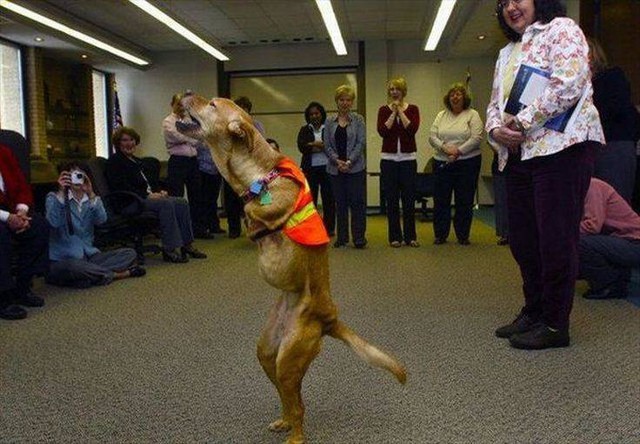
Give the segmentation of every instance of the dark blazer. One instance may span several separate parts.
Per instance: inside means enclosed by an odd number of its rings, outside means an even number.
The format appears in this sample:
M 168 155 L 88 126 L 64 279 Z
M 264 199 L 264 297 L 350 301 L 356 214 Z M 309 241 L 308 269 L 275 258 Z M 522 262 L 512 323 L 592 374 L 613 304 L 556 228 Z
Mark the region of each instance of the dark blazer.
M 300 128 L 297 139 L 297 143 L 298 149 L 302 154 L 301 164 L 301 168 L 303 171 L 307 171 L 311 170 L 312 166 L 312 147 L 308 146 L 307 144 L 315 141 L 315 137 L 313 129 L 310 125 L 305 125 Z M 322 136 L 324 142 L 324 133 L 323 131 Z
M 623 71 L 618 67 L 610 67 L 596 74 L 592 79 L 594 104 L 598 110 L 606 141 L 635 141 L 638 133 L 638 123 L 637 112 L 632 102 L 632 97 L 629 83 Z
M 4 193 L 0 191 L 0 206 L 4 207 L 10 212 L 15 212 L 17 204 L 24 204 L 33 209 L 33 196 L 30 184 L 28 184 L 17 159 L 11 149 L 3 145 L 0 145 L 0 170 L 3 180 L 5 189 Z
M 147 178 L 152 177 L 147 174 L 145 177 L 142 161 L 138 158 L 134 156 L 131 160 L 119 151 L 111 156 L 107 162 L 106 173 L 107 180 L 111 191 L 127 191 L 135 193 L 144 199 L 149 195 L 147 189 L 149 185 L 153 192 L 159 191 L 157 185 L 148 182 Z

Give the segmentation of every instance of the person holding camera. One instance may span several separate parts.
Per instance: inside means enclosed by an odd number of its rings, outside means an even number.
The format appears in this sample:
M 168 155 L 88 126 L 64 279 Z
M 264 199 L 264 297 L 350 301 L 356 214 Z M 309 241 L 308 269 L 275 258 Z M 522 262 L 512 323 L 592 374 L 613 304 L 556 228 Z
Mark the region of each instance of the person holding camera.
M 59 191 L 48 193 L 46 200 L 46 218 L 51 227 L 49 246 L 50 269 L 46 281 L 54 285 L 82 288 L 99 285 L 107 285 L 114 280 L 145 276 L 146 270 L 136 264 L 137 253 L 132 248 L 123 248 L 102 252 L 93 245 L 94 237 L 94 226 L 106 222 L 107 216 L 101 198 L 94 193 L 90 178 L 77 163 L 72 163 L 63 167 L 58 179 Z

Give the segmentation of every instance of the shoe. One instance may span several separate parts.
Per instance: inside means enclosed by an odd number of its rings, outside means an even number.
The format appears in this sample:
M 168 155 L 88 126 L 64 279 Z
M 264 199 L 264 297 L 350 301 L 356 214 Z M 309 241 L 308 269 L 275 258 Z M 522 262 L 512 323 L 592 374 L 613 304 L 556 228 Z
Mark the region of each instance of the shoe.
M 509 243 L 509 241 L 507 237 L 500 237 L 497 241 L 497 245 L 501 246 L 508 245 Z
M 24 308 L 17 305 L 8 305 L 0 309 L 0 318 L 7 320 L 18 320 L 23 319 L 27 317 L 27 312 Z
M 328 231 L 328 236 L 330 237 L 334 237 L 335 235 L 335 231 Z
M 346 242 L 338 241 L 336 241 L 333 245 L 334 248 L 345 248 L 347 244 Z
M 134 266 L 129 269 L 129 276 L 132 277 L 141 277 L 146 275 L 146 271 L 147 270 L 142 267 L 138 266 Z
M 518 349 L 533 350 L 538 350 L 552 348 L 566 347 L 570 345 L 570 338 L 567 330 L 554 330 L 543 323 L 537 323 L 534 328 L 526 332 L 515 334 L 509 338 L 511 346 Z
M 470 245 L 470 242 L 468 238 L 463 238 L 465 239 L 460 239 L 458 240 L 458 244 L 463 245 Z
M 210 232 L 214 234 L 225 234 L 226 232 L 225 230 L 219 227 L 217 227 L 209 230 L 209 232 Z
M 365 249 L 367 245 L 368 242 L 365 240 L 363 241 L 355 243 L 354 241 L 354 247 L 357 249 Z
M 176 263 L 186 263 L 189 261 L 188 257 L 184 256 L 180 254 L 175 251 L 163 251 L 162 253 L 163 259 L 165 262 Z
M 231 239 L 235 239 L 240 237 L 241 233 L 237 232 L 230 232 L 228 236 Z
M 592 300 L 613 299 L 623 299 L 627 297 L 627 290 L 619 285 L 614 284 L 598 291 L 595 291 L 590 288 L 582 295 L 583 298 Z
M 389 243 L 392 248 L 400 248 L 402 245 L 402 243 L 398 241 L 393 241 Z
M 15 299 L 15 304 L 29 307 L 41 307 L 45 305 L 44 299 L 35 295 L 30 291 L 24 295 L 20 296 Z
M 421 246 L 417 240 L 411 240 L 407 245 L 413 248 L 417 248 Z
M 208 256 L 204 253 L 191 246 L 188 247 L 182 247 L 181 249 L 182 255 L 183 257 L 190 256 L 191 258 L 198 259 L 206 259 L 207 257 Z
M 434 245 L 441 245 L 446 243 L 448 241 L 444 238 L 436 237 L 434 240 Z
M 521 314 L 511 323 L 503 326 L 495 330 L 495 335 L 500 338 L 509 338 L 515 334 L 524 333 L 530 331 L 537 323 L 535 319 L 530 316 L 526 314 Z

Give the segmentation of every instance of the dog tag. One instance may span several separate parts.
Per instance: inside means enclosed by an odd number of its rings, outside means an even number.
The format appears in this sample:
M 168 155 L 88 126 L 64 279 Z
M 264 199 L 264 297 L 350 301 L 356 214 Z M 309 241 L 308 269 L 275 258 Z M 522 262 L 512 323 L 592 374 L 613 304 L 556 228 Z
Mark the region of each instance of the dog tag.
M 272 197 L 271 193 L 267 190 L 266 190 L 261 194 L 260 199 L 260 204 L 263 205 L 268 205 L 272 203 Z
M 263 184 L 259 181 L 254 181 L 250 186 L 250 192 L 256 195 L 260 194 L 261 191 L 263 187 Z

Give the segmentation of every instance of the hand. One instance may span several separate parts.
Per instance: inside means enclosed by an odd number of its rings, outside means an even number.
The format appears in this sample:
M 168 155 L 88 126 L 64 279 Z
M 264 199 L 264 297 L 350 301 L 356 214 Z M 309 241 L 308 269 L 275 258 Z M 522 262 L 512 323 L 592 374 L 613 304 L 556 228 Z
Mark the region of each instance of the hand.
M 88 175 L 86 174 L 83 176 L 85 177 L 84 182 L 82 185 L 82 190 L 86 193 L 89 198 L 89 199 L 93 199 L 95 196 L 95 194 L 93 190 L 92 183 Z
M 524 141 L 525 137 L 522 132 L 514 130 L 505 125 L 499 127 L 492 130 L 491 135 L 495 141 L 504 146 L 508 148 L 511 153 L 516 153 L 520 146 Z
M 338 159 L 337 162 L 338 170 L 343 173 L 348 173 L 351 168 L 351 162 L 349 161 L 343 161 Z
M 30 222 L 31 218 L 25 215 L 16 214 L 11 212 L 7 220 L 7 224 L 10 230 L 16 233 L 20 233 L 27 230 L 30 226 Z
M 69 171 L 62 171 L 59 176 L 57 181 L 59 186 L 59 190 L 61 191 L 71 186 L 71 176 Z
M 454 154 L 459 153 L 458 148 L 457 150 L 457 145 L 450 142 L 445 142 L 442 149 L 447 156 L 456 155 Z

